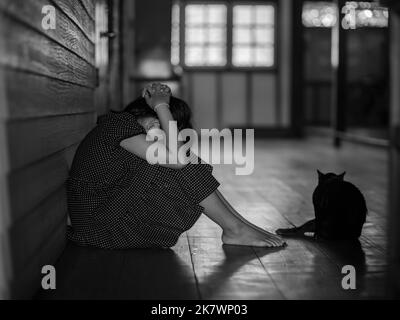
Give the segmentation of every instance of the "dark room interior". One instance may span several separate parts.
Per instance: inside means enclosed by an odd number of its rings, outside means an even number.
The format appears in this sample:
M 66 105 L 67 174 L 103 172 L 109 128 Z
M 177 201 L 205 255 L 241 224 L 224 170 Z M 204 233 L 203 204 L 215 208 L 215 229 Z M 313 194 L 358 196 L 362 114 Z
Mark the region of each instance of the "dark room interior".
M 0 299 L 67 300 L 71 299 L 178 300 L 240 300 L 399 299 L 400 290 L 400 1 L 226 0 L 222 1 L 154 0 L 0 0 Z M 313 192 L 321 178 L 317 172 L 342 174 L 363 193 L 368 211 L 361 235 L 357 241 L 328 241 L 306 236 L 284 238 L 286 246 L 282 248 L 230 245 L 223 241 L 221 230 L 212 218 L 204 214 L 169 248 L 136 248 L 111 250 L 78 245 L 67 239 L 67 229 L 71 221 L 66 183 L 81 142 L 111 112 L 120 113 L 152 83 L 162 83 L 176 96 L 187 102 L 193 114 L 192 123 L 196 132 L 211 130 L 233 132 L 245 131 L 254 133 L 254 170 L 248 175 L 235 174 L 235 163 L 213 164 L 213 174 L 220 184 L 219 191 L 247 221 L 272 233 L 278 229 L 299 226 L 314 217 Z M 57 272 L 57 290 L 43 288 L 44 266 L 53 266 Z M 353 289 L 344 288 L 345 266 L 354 267 L 357 278 Z

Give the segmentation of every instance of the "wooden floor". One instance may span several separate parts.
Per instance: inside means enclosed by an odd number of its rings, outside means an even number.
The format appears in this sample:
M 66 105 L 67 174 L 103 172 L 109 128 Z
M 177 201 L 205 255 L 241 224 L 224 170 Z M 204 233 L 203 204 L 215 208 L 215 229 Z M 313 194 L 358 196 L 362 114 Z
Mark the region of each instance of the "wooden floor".
M 270 230 L 300 224 L 313 216 L 311 197 L 317 178 L 316 170 L 340 172 L 347 171 L 347 179 L 359 186 L 366 196 L 369 209 L 368 219 L 359 245 L 319 243 L 310 240 L 290 239 L 286 248 L 278 250 L 243 247 L 222 246 L 220 238 L 221 230 L 206 217 L 202 217 L 192 229 L 181 237 L 179 243 L 171 250 L 142 250 L 108 251 L 78 247 L 69 245 L 57 265 L 57 290 L 52 292 L 39 292 L 37 298 L 42 299 L 360 299 L 385 297 L 386 239 L 387 155 L 383 150 L 351 145 L 347 145 L 337 151 L 324 141 L 299 141 L 279 140 L 256 142 L 255 171 L 253 175 L 244 177 L 234 176 L 234 166 L 215 166 L 215 174 L 222 184 L 221 191 L 243 215 L 253 222 Z M 357 271 L 357 290 L 343 290 L 341 286 L 341 267 L 349 264 L 355 266 Z

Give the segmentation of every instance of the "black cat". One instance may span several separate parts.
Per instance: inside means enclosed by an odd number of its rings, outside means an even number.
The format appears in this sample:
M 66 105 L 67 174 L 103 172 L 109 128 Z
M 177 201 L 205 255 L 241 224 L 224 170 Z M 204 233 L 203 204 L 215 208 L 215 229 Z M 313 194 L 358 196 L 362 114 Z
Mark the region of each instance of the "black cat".
M 338 175 L 331 173 L 324 174 L 318 171 L 318 185 L 313 194 L 313 202 L 315 214 L 315 219 L 310 221 L 299 227 L 287 229 L 281 229 L 277 230 L 277 234 L 284 236 L 302 236 L 308 233 L 314 233 L 316 238 L 320 238 L 334 240 L 354 240 L 360 237 L 363 225 L 366 219 L 367 209 L 365 198 L 357 187 L 351 183 L 344 180 L 345 173 Z

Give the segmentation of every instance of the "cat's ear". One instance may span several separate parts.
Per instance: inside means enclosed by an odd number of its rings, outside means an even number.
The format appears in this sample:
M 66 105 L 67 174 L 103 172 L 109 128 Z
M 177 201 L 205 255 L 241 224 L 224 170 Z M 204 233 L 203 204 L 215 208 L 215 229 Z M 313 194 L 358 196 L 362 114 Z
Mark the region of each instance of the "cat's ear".
M 321 172 L 322 171 L 317 170 L 319 180 L 323 179 L 325 175 Z
M 346 175 L 346 171 L 344 172 L 338 176 L 341 180 L 344 180 L 344 176 Z

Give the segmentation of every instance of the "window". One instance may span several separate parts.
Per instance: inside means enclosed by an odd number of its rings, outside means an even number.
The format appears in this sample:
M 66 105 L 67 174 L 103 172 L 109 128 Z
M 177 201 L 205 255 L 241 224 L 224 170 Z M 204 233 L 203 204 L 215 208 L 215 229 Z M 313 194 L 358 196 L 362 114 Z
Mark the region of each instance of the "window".
M 181 6 L 175 3 L 172 12 L 172 27 L 171 60 L 173 65 L 183 64 L 188 67 L 224 67 L 229 65 L 235 67 L 273 67 L 275 62 L 275 7 L 271 5 L 254 5 L 236 4 L 230 5 L 213 3 L 205 4 L 190 3 Z M 184 39 L 180 39 L 180 27 L 184 27 Z M 182 15 L 179 10 L 184 10 Z M 182 16 L 183 21 L 179 21 Z
M 185 16 L 185 64 L 188 66 L 224 66 L 226 63 L 226 47 L 227 9 L 225 5 L 193 5 L 186 5 Z
M 233 8 L 233 34 L 232 63 L 234 66 L 249 67 L 270 67 L 274 65 L 274 27 L 275 11 L 273 6 L 269 5 L 235 5 Z
M 306 27 L 316 27 L 329 28 L 335 26 L 337 22 L 337 15 L 336 4 L 329 2 L 305 2 L 303 5 L 303 11 L 302 15 L 303 25 Z
M 365 27 L 384 28 L 388 27 L 388 23 L 389 13 L 388 8 L 380 6 L 379 2 L 361 2 L 349 1 L 341 10 L 341 24 L 344 29 L 353 29 Z M 335 26 L 338 21 L 338 13 L 337 6 L 330 2 L 312 2 L 306 1 L 303 6 L 303 12 L 302 17 L 304 26 L 314 28 L 330 28 Z
M 172 25 L 171 46 L 171 61 L 172 65 L 179 65 L 180 61 L 180 7 L 178 4 L 174 4 L 172 8 Z

